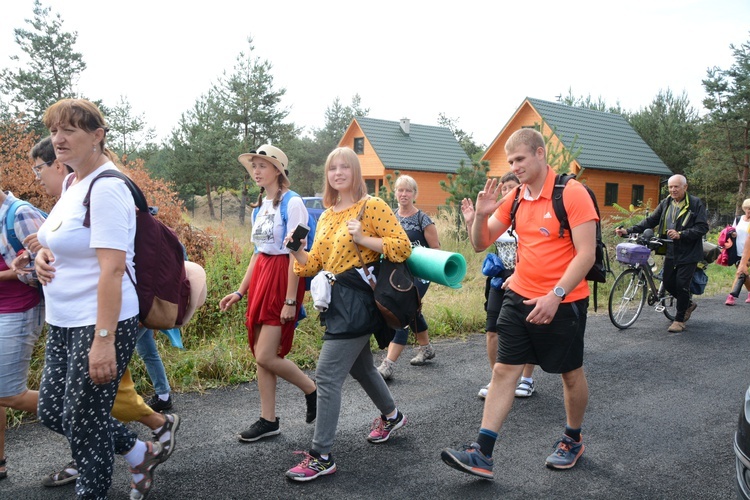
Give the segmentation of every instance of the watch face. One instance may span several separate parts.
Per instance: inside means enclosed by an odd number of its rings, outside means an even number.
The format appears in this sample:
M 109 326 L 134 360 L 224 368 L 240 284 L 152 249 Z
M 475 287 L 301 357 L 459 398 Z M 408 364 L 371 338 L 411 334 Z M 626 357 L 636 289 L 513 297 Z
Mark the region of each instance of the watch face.
M 566 296 L 565 291 L 561 286 L 560 288 L 559 286 L 554 288 L 553 293 L 557 296 L 563 298 Z
M 98 335 L 101 337 L 107 337 L 109 333 L 108 330 L 104 329 L 100 329 L 98 332 Z

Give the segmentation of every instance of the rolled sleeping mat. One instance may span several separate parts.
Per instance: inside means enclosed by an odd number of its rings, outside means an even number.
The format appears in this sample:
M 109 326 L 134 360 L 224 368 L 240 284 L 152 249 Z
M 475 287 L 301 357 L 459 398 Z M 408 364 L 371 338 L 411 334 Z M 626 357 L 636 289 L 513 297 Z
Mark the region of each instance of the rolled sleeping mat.
M 462 254 L 418 246 L 413 248 L 410 256 L 406 261 L 407 265 L 412 273 L 417 277 L 444 285 L 453 288 L 461 288 L 461 282 L 465 276 L 466 272 L 466 261 Z

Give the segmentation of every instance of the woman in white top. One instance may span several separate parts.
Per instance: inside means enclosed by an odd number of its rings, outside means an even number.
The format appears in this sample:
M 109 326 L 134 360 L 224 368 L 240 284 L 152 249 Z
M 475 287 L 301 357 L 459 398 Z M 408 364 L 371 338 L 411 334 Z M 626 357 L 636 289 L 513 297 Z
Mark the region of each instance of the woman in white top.
M 736 230 L 735 235 L 735 242 L 738 259 L 742 256 L 747 239 L 750 234 L 750 198 L 743 200 L 742 207 L 744 214 L 736 218 L 734 225 Z M 736 300 L 739 296 L 742 289 L 743 284 L 749 292 L 748 296 L 745 302 L 750 304 L 750 278 L 746 275 L 743 277 L 738 275 L 732 290 L 726 299 L 725 304 L 730 306 L 734 305 Z
M 130 498 L 135 500 L 145 497 L 152 487 L 154 468 L 168 457 L 166 451 L 159 441 L 146 443 L 137 439 L 136 434 L 110 415 L 120 380 L 134 350 L 138 329 L 138 299 L 135 288 L 126 271 L 134 275 L 133 261 L 136 224 L 136 212 L 133 197 L 123 181 L 113 178 L 99 179 L 90 193 L 90 227 L 84 227 L 83 222 L 86 211 L 83 202 L 92 180 L 103 171 L 116 168 L 113 154 L 105 148 L 106 124 L 98 107 L 84 99 L 64 99 L 47 108 L 43 120 L 49 130 L 58 160 L 74 170 L 75 179 L 63 188 L 61 197 L 38 232 L 38 239 L 43 248 L 39 251 L 35 262 L 40 282 L 45 286 L 46 320 L 49 326 L 45 357 L 45 366 L 40 387 L 38 415 L 44 425 L 68 438 L 73 456 L 79 467 L 80 476 L 76 483 L 77 498 L 106 498 L 111 481 L 114 459 L 113 452 L 124 455 L 133 475 Z
M 276 415 L 276 386 L 279 377 L 298 387 L 306 396 L 306 423 L 312 423 L 316 417 L 317 392 L 315 382 L 292 361 L 285 357 L 290 351 L 305 289 L 304 280 L 294 273 L 293 261 L 283 239 L 301 223 L 308 223 L 308 213 L 302 198 L 289 193 L 290 182 L 287 176 L 288 159 L 281 149 L 270 145 L 263 145 L 256 151 L 240 155 L 239 160 L 260 188 L 251 235 L 255 250 L 238 290 L 225 296 L 220 303 L 220 310 L 225 311 L 247 295 L 248 299 L 246 323 L 250 348 L 256 358 L 258 386 L 260 394 L 260 418 L 240 434 L 238 439 L 245 443 L 280 434 L 279 419 Z M 283 196 L 290 196 L 286 205 L 286 225 L 281 214 Z

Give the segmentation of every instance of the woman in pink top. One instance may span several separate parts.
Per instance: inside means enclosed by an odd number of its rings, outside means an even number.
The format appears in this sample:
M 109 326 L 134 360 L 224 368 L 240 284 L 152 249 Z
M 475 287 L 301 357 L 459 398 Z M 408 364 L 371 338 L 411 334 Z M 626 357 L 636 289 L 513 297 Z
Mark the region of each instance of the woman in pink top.
M 44 324 L 44 311 L 40 292 L 36 283 L 25 277 L 19 277 L 9 266 L 20 250 L 16 251 L 8 235 L 9 229 L 14 229 L 17 241 L 22 241 L 27 236 L 36 232 L 44 220 L 37 210 L 26 204 L 13 209 L 12 228 L 6 227 L 10 208 L 17 199 L 12 193 L 0 190 L 0 272 L 0 480 L 7 477 L 4 443 L 7 407 L 36 414 L 38 395 L 37 391 L 30 391 L 26 385 L 32 351 Z

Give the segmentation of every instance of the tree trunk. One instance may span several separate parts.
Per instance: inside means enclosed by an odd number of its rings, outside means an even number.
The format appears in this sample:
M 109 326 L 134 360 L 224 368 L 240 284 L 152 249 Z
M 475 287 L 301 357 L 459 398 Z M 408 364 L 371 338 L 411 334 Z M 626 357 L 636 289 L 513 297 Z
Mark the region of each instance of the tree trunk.
M 207 198 L 207 202 L 209 210 L 210 219 L 215 220 L 216 218 L 213 203 L 211 195 L 211 191 L 210 182 L 207 181 L 206 184 Z
M 239 217 L 240 225 L 244 225 L 248 194 L 248 181 L 249 177 L 246 173 L 243 179 L 243 186 L 240 204 L 239 211 Z

